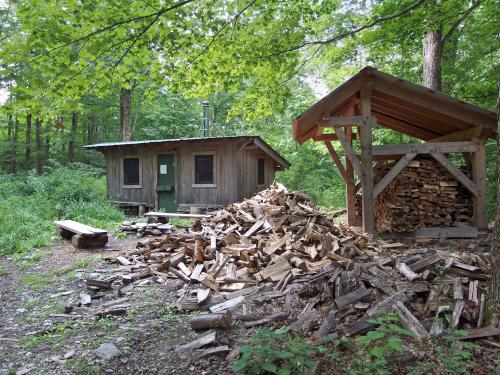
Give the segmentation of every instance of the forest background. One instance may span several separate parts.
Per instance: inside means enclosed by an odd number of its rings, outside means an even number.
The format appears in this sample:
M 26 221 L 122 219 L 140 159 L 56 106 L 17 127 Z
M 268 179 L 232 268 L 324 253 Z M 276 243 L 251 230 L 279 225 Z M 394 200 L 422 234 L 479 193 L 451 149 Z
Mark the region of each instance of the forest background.
M 131 1 L 23 0 L 0 2 L 0 81 L 3 99 L 0 118 L 0 255 L 47 244 L 53 236 L 52 220 L 61 217 L 77 219 L 96 226 L 112 227 L 123 215 L 106 201 L 103 157 L 99 153 L 83 150 L 82 145 L 107 141 L 180 138 L 202 136 L 202 100 L 210 101 L 211 135 L 259 135 L 291 162 L 291 168 L 278 174 L 278 180 L 289 188 L 305 191 L 320 205 L 328 209 L 344 208 L 344 184 L 324 145 L 310 142 L 299 146 L 292 139 L 291 120 L 321 97 L 367 65 L 495 111 L 498 93 L 500 7 L 495 0 L 377 0 L 355 1 L 325 0 L 190 0 L 178 1 L 152 0 Z M 489 214 L 493 216 L 497 183 L 495 141 L 487 143 Z M 374 144 L 416 141 L 387 129 L 375 128 Z

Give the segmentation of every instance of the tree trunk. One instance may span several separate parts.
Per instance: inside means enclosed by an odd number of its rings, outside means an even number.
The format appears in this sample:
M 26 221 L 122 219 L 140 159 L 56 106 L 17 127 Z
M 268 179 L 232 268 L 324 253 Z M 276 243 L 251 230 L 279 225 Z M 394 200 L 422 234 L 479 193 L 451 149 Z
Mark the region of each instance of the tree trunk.
M 120 133 L 122 141 L 129 141 L 132 139 L 131 118 L 131 109 L 132 89 L 128 89 L 122 88 L 120 95 Z
M 12 138 L 11 161 L 11 172 L 16 174 L 17 170 L 17 150 L 18 142 L 19 122 L 17 116 L 16 117 L 14 123 L 13 133 Z
M 75 143 L 77 128 L 77 113 L 73 111 L 72 116 L 72 120 L 70 138 L 68 145 L 68 160 L 69 164 L 74 162 L 75 152 Z
M 43 162 L 46 166 L 50 158 L 50 123 L 49 125 L 48 121 L 45 127 L 45 136 L 44 155 Z
M 489 294 L 489 304 L 494 316 L 493 320 L 497 322 L 500 318 L 500 73 L 499 75 L 498 111 L 497 118 L 497 145 L 496 156 L 497 160 L 496 167 L 497 176 L 496 199 L 496 203 L 494 227 L 491 239 L 491 252 L 492 260 L 491 283 Z
M 423 85 L 429 88 L 437 91 L 441 91 L 441 62 L 443 51 L 443 44 L 442 25 L 436 30 L 430 31 L 423 37 Z
M 6 163 L 6 170 L 10 172 L 11 165 L 12 143 L 13 123 L 11 114 L 8 114 L 7 117 L 8 126 L 7 141 Z
M 41 150 L 42 146 L 41 135 L 41 124 L 39 119 L 35 119 L 35 156 L 36 168 L 37 174 L 42 174 L 43 169 L 42 158 L 42 154 Z
M 94 139 L 94 135 L 96 124 L 96 119 L 95 115 L 90 115 L 92 116 L 89 116 L 87 128 L 87 136 L 86 143 L 88 144 L 92 144 Z
M 27 171 L 31 169 L 31 135 L 32 119 L 32 115 L 28 114 L 26 118 L 26 136 L 25 163 L 25 170 Z

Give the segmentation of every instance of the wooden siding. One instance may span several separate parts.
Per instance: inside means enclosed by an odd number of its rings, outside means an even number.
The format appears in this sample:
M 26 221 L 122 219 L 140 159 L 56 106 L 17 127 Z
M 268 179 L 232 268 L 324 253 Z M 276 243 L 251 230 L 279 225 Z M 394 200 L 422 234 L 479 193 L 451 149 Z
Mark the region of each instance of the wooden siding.
M 258 149 L 247 149 L 243 142 L 205 142 L 184 145 L 176 147 L 161 145 L 143 145 L 112 148 L 106 151 L 108 197 L 113 201 L 146 203 L 157 208 L 157 155 L 164 153 L 174 153 L 176 157 L 176 205 L 224 205 L 250 196 L 265 187 L 257 184 L 257 159 L 261 157 L 265 159 L 265 186 L 269 186 L 274 180 L 276 162 Z M 194 153 L 210 152 L 214 154 L 215 171 L 214 176 L 215 187 L 194 187 Z M 131 188 L 122 186 L 123 176 L 123 156 L 140 156 L 140 166 L 142 170 L 142 188 Z

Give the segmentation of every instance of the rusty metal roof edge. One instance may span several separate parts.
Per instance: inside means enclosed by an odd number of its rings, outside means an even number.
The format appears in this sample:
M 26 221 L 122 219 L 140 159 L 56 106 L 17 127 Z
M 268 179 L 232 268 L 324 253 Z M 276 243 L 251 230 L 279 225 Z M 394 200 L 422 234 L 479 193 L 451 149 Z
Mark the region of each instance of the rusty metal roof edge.
M 283 157 L 258 135 L 239 135 L 235 136 L 211 137 L 199 137 L 187 138 L 167 139 L 155 140 L 133 141 L 109 142 L 82 146 L 85 148 L 99 150 L 108 148 L 132 146 L 139 146 L 151 144 L 167 144 L 186 143 L 193 142 L 237 140 L 258 141 L 254 143 L 273 159 L 282 167 L 285 169 L 290 167 L 290 163 Z

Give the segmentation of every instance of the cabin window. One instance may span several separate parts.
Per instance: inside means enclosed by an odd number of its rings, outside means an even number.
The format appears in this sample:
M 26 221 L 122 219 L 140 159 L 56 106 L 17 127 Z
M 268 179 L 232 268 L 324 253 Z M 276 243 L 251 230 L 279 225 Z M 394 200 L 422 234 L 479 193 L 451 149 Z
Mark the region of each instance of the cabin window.
M 260 185 L 264 185 L 265 183 L 265 159 L 263 158 L 258 158 L 257 161 L 257 184 Z
M 215 172 L 214 163 L 214 153 L 208 153 L 206 154 L 195 154 L 194 157 L 195 169 L 194 184 L 202 186 L 211 186 L 215 185 L 215 181 L 214 170 Z
M 123 157 L 123 186 L 140 186 L 141 184 L 140 161 L 139 157 Z

